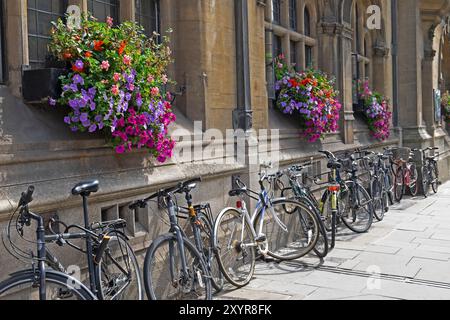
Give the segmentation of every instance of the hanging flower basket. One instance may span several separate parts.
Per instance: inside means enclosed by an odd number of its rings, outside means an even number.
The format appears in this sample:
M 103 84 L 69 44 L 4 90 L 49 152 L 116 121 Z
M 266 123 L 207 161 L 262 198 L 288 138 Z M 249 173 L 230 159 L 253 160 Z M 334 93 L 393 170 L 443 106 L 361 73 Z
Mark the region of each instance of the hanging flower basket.
M 286 63 L 283 56 L 279 56 L 275 61 L 276 75 L 277 80 L 275 85 L 275 89 L 277 93 L 277 108 L 286 115 L 292 116 L 297 118 L 301 127 L 302 133 L 310 142 L 314 142 L 324 137 L 325 133 L 337 132 L 340 115 L 341 105 L 337 99 L 338 92 L 334 88 L 334 81 L 329 79 L 327 75 L 317 70 L 311 69 L 301 73 L 296 72 L 289 66 Z
M 372 90 L 370 87 L 368 80 L 363 81 L 359 80 L 357 84 L 358 92 L 358 99 L 363 101 L 362 113 L 365 118 L 372 135 L 374 138 L 380 141 L 386 141 L 390 136 L 390 123 L 392 118 L 392 114 L 389 110 L 389 103 L 387 99 L 379 93 Z
M 106 135 L 110 144 L 119 154 L 138 149 L 146 149 L 160 162 L 164 162 L 173 155 L 174 142 L 168 135 L 168 127 L 175 119 L 170 102 L 171 96 L 163 90 L 170 81 L 165 72 L 171 60 L 171 52 L 168 46 L 169 37 L 163 37 L 163 42 L 158 44 L 157 35 L 149 39 L 144 35 L 143 28 L 133 22 L 126 22 L 114 27 L 112 19 L 108 17 L 106 23 L 94 21 L 91 17 L 83 16 L 80 29 L 70 29 L 60 20 L 54 24 L 51 32 L 52 40 L 49 46 L 50 52 L 60 60 L 70 66 L 70 70 L 60 77 L 61 94 L 55 99 L 50 97 L 49 104 L 53 106 L 67 106 L 71 109 L 64 120 L 71 130 L 92 133 L 103 131 Z

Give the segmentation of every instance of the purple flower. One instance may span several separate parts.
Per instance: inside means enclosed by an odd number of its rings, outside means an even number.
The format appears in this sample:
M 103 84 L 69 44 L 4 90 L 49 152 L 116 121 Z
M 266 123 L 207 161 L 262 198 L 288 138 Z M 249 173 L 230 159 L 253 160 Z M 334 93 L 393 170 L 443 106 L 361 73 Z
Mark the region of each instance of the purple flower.
M 91 133 L 96 131 L 97 129 L 97 125 L 96 124 L 92 124 L 89 128 L 89 132 Z
M 91 111 L 94 111 L 96 108 L 96 103 L 95 102 L 91 102 L 90 107 Z
M 79 84 L 84 85 L 84 80 L 82 76 L 78 74 L 77 74 L 75 75 L 74 75 L 72 79 L 74 84 Z
M 82 113 L 80 117 L 80 121 L 83 122 L 87 122 L 88 120 L 88 114 L 86 113 Z
M 71 129 L 72 132 L 77 132 L 78 131 L 78 127 L 74 126 L 72 126 Z
M 77 60 L 75 63 L 75 67 L 80 70 L 84 68 L 84 64 L 81 60 Z
M 69 106 L 73 109 L 79 108 L 79 103 L 77 99 L 72 99 L 70 100 L 69 101 Z
M 88 94 L 91 99 L 93 99 L 95 97 L 96 93 L 96 88 L 94 87 L 88 89 Z
M 52 106 L 56 106 L 56 102 L 57 103 L 55 99 L 51 98 L 49 98 L 49 105 Z
M 70 125 L 71 123 L 71 118 L 68 116 L 67 115 L 64 119 L 64 121 L 65 123 Z
M 139 108 L 143 105 L 143 101 L 142 98 L 138 98 L 136 101 L 136 103 Z
M 126 93 L 125 98 L 126 101 L 130 101 L 132 97 L 130 93 Z
M 71 119 L 72 122 L 74 123 L 78 123 L 80 120 L 78 116 L 73 116 Z
M 78 92 L 78 88 L 77 84 L 73 84 L 75 83 L 72 84 L 68 87 L 74 92 Z
M 101 122 L 103 118 L 101 115 L 97 115 L 96 117 L 95 115 L 95 121 L 97 122 Z
M 82 121 L 82 125 L 86 128 L 91 126 L 91 123 L 89 119 L 85 121 Z
M 98 129 L 101 130 L 104 128 L 104 123 L 102 122 L 101 121 L 98 125 Z

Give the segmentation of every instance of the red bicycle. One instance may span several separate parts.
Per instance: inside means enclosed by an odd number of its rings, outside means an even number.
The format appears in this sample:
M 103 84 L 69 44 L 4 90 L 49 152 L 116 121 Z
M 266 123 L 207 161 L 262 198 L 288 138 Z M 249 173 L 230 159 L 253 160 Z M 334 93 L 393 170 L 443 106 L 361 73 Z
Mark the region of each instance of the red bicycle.
M 395 200 L 400 203 L 406 191 L 407 186 L 412 196 L 416 196 L 418 193 L 418 172 L 417 168 L 412 159 L 413 153 L 411 153 L 408 161 L 401 159 L 393 160 L 393 170 L 395 178 L 394 189 Z

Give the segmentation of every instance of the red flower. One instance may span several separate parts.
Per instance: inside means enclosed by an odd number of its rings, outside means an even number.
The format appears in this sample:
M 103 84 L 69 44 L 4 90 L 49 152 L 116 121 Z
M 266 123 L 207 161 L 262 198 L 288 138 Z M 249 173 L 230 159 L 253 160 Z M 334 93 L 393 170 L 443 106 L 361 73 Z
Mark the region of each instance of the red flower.
M 84 68 L 80 68 L 82 69 L 78 68 L 75 64 L 74 66 L 73 64 L 72 69 L 74 72 L 82 73 L 84 70 Z
M 121 56 L 123 54 L 126 46 L 126 41 L 122 41 L 120 46 L 118 50 L 118 52 Z
M 296 81 L 297 80 L 293 78 L 288 81 L 291 83 L 292 87 L 298 87 L 299 83 Z
M 63 54 L 64 59 L 66 60 L 70 60 L 72 58 L 72 54 L 68 52 L 67 52 Z
M 88 50 L 85 54 L 85 57 L 89 58 L 92 57 L 92 53 L 89 51 Z
M 97 51 L 102 51 L 103 49 L 104 42 L 100 40 L 98 41 L 94 41 L 94 50 Z

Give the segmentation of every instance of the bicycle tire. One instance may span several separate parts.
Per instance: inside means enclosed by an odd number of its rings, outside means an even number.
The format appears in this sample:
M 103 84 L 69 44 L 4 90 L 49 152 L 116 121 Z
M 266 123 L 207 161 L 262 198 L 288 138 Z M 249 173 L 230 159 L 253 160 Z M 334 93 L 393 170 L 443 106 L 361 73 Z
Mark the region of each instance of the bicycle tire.
M 439 183 L 439 170 L 436 162 L 432 162 L 431 175 L 431 186 L 434 193 L 436 194 L 438 193 Z
M 397 171 L 395 172 L 394 185 L 394 195 L 396 202 L 400 203 L 403 198 L 405 192 L 404 175 L 404 168 L 402 167 L 398 167 Z
M 1 283 L 0 284 L 0 300 L 35 300 L 39 300 L 38 287 L 33 287 L 36 281 L 34 270 L 27 270 L 14 274 L 9 278 Z M 64 291 L 53 292 L 58 299 L 55 300 L 68 300 L 73 297 L 77 300 L 96 300 L 96 298 L 91 291 L 80 282 L 74 278 L 66 274 L 49 269 L 46 272 L 46 288 L 48 292 L 53 285 L 58 285 Z M 29 285 L 34 290 L 26 296 L 23 290 L 17 289 L 17 287 L 23 285 Z M 47 293 L 47 300 L 54 295 L 52 295 Z M 21 291 L 20 299 L 17 295 Z M 63 299 L 63 293 L 67 297 Z M 17 294 L 14 297 L 10 295 Z M 69 286 L 69 284 L 73 284 L 73 286 Z M 16 291 L 12 293 L 11 291 Z
M 202 252 L 211 274 L 211 283 L 216 293 L 222 292 L 224 284 L 224 280 L 223 276 L 218 259 L 217 251 L 214 245 L 214 240 L 212 223 L 208 217 L 202 213 L 198 213 L 197 216 L 198 220 L 201 221 L 201 226 L 200 230 L 203 241 L 204 246 Z M 200 252 L 200 248 L 198 248 Z
M 118 232 L 113 231 L 108 234 L 111 238 L 111 239 L 100 263 L 95 265 L 95 268 L 99 298 L 103 300 L 143 300 L 144 296 L 142 280 L 140 269 L 136 256 L 126 237 Z M 131 281 L 136 280 L 135 283 L 130 282 L 131 288 L 134 291 L 132 296 L 130 293 L 121 294 L 121 289 L 113 286 L 118 284 L 123 283 L 123 278 L 118 278 L 125 275 L 115 263 L 119 263 L 121 268 L 130 273 L 130 274 L 124 276 L 132 276 Z M 119 249 L 116 254 L 110 254 L 113 249 Z M 117 270 L 112 270 L 115 264 Z
M 353 222 L 356 222 L 355 218 L 355 211 L 354 213 L 355 208 L 350 208 L 352 216 L 352 218 L 347 220 L 344 215 L 340 216 L 344 224 L 352 231 L 356 233 L 363 233 L 367 232 L 370 228 L 373 222 L 373 205 L 371 197 L 367 191 L 362 185 L 358 183 L 354 184 L 353 181 L 345 182 L 347 183 L 349 192 L 355 192 L 355 190 L 362 195 L 364 199 L 359 199 L 360 202 L 362 202 L 362 205 L 358 204 L 358 206 L 365 207 L 363 210 L 363 215 L 367 217 L 366 222 L 362 224 L 362 228 L 357 228 L 355 225 L 350 223 L 350 220 L 353 220 Z M 344 207 L 344 212 L 341 212 L 341 214 L 345 214 L 345 213 L 349 214 L 350 212 L 346 212 Z M 346 202 L 342 202 L 343 205 Z M 339 210 L 343 210 L 340 207 Z M 351 198 L 349 196 L 349 201 Z
M 373 210 L 375 218 L 379 221 L 381 221 L 384 219 L 385 211 L 385 204 L 384 193 L 382 189 L 382 185 L 380 180 L 376 179 L 374 179 L 371 184 L 371 186 L 370 190 L 371 190 L 370 194 L 373 200 Z
M 214 244 L 218 252 L 218 260 L 222 273 L 229 283 L 238 288 L 246 286 L 251 280 L 255 270 L 256 248 L 251 246 L 246 247 L 242 247 L 241 239 L 242 231 L 244 234 L 244 241 L 251 243 L 255 242 L 251 228 L 246 219 L 243 220 L 242 215 L 236 208 L 227 208 L 220 213 L 215 223 L 214 230 Z M 225 258 L 228 253 L 236 255 L 232 255 L 230 261 L 236 263 L 230 266 Z M 227 226 L 227 223 L 232 223 L 235 222 L 235 226 Z M 242 226 L 236 233 L 236 226 Z M 232 231 L 230 236 L 227 233 L 228 231 Z M 244 226 L 241 225 L 244 220 Z M 235 234 L 237 238 L 233 239 Z M 225 248 L 222 244 L 226 244 Z
M 418 172 L 417 167 L 413 164 L 412 164 L 410 170 L 409 168 L 410 176 L 410 182 L 408 187 L 409 187 L 410 192 L 413 197 L 417 196 L 419 190 L 418 179 Z
M 183 237 L 187 265 L 190 278 L 189 283 L 180 285 L 180 280 L 184 280 L 182 276 L 176 281 L 172 278 L 164 288 L 161 278 L 164 275 L 169 275 L 173 272 L 171 270 L 176 267 L 176 261 L 180 262 L 179 257 L 174 256 L 178 253 L 178 247 L 177 243 L 178 239 L 176 235 L 172 233 L 167 233 L 155 239 L 147 251 L 144 262 L 144 284 L 147 296 L 151 300 L 212 300 L 212 291 L 209 271 L 204 261 L 202 256 L 194 245 L 187 239 Z M 160 255 L 165 260 L 169 259 L 169 267 L 162 267 L 162 272 L 156 273 L 158 281 L 154 281 L 152 274 L 155 270 L 156 255 L 159 249 L 163 247 L 166 243 L 169 244 L 169 253 Z M 170 299 L 168 293 L 163 297 L 166 291 L 172 288 L 176 291 Z M 186 294 L 197 296 L 197 299 L 186 297 L 180 297 L 180 294 Z M 182 290 L 189 285 L 191 287 L 189 292 Z M 196 292 L 197 289 L 205 292 L 201 295 Z M 187 253 L 191 254 L 192 262 L 188 259 Z M 174 269 L 174 276 L 178 278 L 178 272 Z M 156 287 L 161 290 L 155 290 Z M 170 252 L 172 249 L 172 255 Z
M 422 167 L 422 188 L 423 194 L 425 198 L 428 198 L 431 184 L 430 183 L 430 173 L 428 164 L 427 164 Z
M 288 231 L 282 230 L 276 221 L 266 220 L 263 225 L 263 232 L 267 238 L 268 244 L 268 255 L 274 258 L 282 261 L 286 261 L 298 259 L 313 251 L 318 241 L 320 231 L 318 219 L 314 212 L 306 205 L 301 202 L 294 200 L 276 199 L 271 202 L 271 207 L 267 210 L 273 210 L 277 205 L 284 209 L 279 212 L 285 211 L 284 215 L 277 216 L 289 229 Z M 259 229 L 262 212 L 261 208 L 255 217 L 254 224 L 255 231 Z M 294 207 L 293 211 L 288 210 L 293 213 L 287 213 L 284 208 L 288 206 Z M 266 212 L 264 216 L 270 219 L 275 211 L 272 213 Z M 306 239 L 306 247 L 300 246 L 298 250 L 294 248 L 298 244 L 302 245 Z M 282 245 L 277 245 L 281 239 Z M 304 228 L 298 229 L 299 225 Z M 274 246 L 278 250 L 273 250 Z

